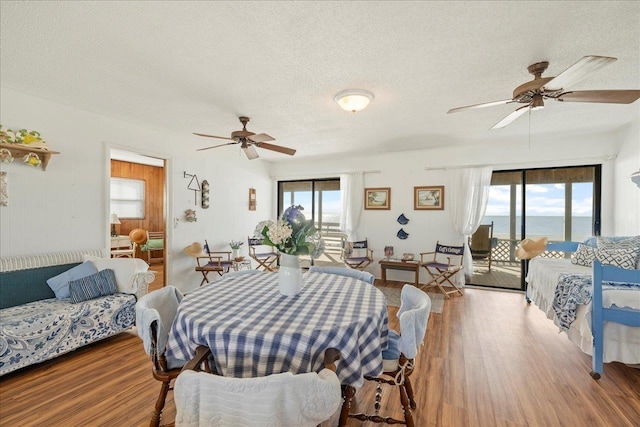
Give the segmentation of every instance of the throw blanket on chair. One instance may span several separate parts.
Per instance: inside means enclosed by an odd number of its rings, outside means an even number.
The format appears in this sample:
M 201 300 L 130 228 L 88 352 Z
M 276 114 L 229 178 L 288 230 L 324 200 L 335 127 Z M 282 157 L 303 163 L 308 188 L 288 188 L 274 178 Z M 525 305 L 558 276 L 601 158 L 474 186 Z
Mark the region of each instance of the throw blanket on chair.
M 238 378 L 224 377 L 200 372 L 184 371 L 177 378 L 174 391 L 177 412 L 176 417 L 176 427 L 194 427 L 207 425 L 224 426 L 267 426 L 292 427 L 315 426 L 328 419 L 340 407 L 342 400 L 338 377 L 330 369 L 323 369 L 319 374 L 313 373 L 299 374 L 285 373 L 253 378 Z

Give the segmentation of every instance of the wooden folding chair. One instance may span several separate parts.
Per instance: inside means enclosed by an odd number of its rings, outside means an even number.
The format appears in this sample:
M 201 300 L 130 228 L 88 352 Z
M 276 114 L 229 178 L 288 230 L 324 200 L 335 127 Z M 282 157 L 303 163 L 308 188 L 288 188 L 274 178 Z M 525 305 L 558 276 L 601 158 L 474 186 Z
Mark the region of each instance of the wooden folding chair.
M 274 251 L 272 246 L 270 252 L 265 252 L 257 253 L 256 250 L 257 247 L 265 246 L 263 243 L 263 239 L 257 238 L 248 237 L 248 246 L 249 256 L 253 259 L 258 263 L 257 269 L 262 269 L 265 271 L 274 271 L 276 268 L 276 262 L 279 258 L 279 254 Z
M 207 276 L 209 272 L 216 272 L 221 276 L 226 273 L 228 273 L 233 263 L 231 259 L 231 251 L 210 251 L 208 243 L 205 239 L 205 244 L 204 251 L 206 252 L 206 256 L 200 256 L 196 257 L 197 266 L 195 271 L 200 271 L 203 276 L 203 279 L 200 286 L 209 281 Z M 200 263 L 201 260 L 205 260 L 206 264 L 202 265 Z
M 419 287 L 424 288 L 436 285 L 443 294 L 448 299 L 450 294 L 458 292 L 462 295 L 464 295 L 461 289 L 457 287 L 451 279 L 454 275 L 463 269 L 463 260 L 464 246 L 453 246 L 441 245 L 437 241 L 435 251 L 420 253 L 421 259 L 421 264 L 427 271 L 431 278 L 429 282 Z M 454 288 L 449 292 L 442 286 L 446 282 Z M 433 255 L 432 260 L 425 260 L 424 255 Z
M 364 270 L 373 260 L 373 251 L 368 246 L 368 238 L 360 241 L 348 242 L 344 237 L 342 240 L 342 257 L 345 264 L 351 268 L 359 270 Z

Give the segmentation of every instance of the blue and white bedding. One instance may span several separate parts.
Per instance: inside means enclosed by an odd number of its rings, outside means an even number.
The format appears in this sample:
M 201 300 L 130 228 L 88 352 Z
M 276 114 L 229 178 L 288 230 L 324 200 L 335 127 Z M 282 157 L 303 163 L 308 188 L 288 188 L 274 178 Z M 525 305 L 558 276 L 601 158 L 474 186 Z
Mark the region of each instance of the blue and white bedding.
M 567 259 L 556 259 L 536 257 L 530 260 L 527 278 L 527 295 L 562 331 L 561 322 L 553 307 L 556 291 L 561 275 L 575 275 L 591 277 L 591 268 L 573 264 Z M 640 364 L 640 328 L 628 326 L 611 322 L 605 322 L 604 329 L 604 363 L 617 361 L 629 364 Z M 583 352 L 592 355 L 592 338 L 590 312 L 591 302 L 583 303 L 576 300 L 582 292 L 574 289 L 575 304 L 575 318 L 565 331 L 569 339 L 580 347 Z M 640 291 L 636 289 L 609 289 L 603 293 L 603 307 L 609 307 L 613 306 L 640 309 Z
M 70 299 L 46 299 L 0 310 L 0 376 L 28 365 L 50 359 L 90 343 L 110 336 L 134 326 L 136 296 L 129 294 L 118 293 L 71 305 Z
M 565 274 L 559 274 L 558 283 L 554 295 L 553 308 L 557 318 L 558 325 L 562 331 L 568 331 L 572 323 L 576 320 L 576 316 L 578 305 L 586 305 L 591 303 L 593 287 L 591 274 L 587 275 L 581 274 Z M 640 286 L 634 284 L 612 283 L 607 284 L 603 282 L 603 295 L 613 290 L 631 290 L 635 289 L 640 291 Z M 637 294 L 638 298 L 640 298 L 640 293 Z

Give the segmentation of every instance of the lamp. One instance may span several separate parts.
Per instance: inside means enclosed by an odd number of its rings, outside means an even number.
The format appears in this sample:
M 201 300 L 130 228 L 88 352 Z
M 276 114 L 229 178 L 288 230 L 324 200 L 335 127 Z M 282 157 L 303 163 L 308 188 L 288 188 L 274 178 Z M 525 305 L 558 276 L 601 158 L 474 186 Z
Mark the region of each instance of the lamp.
M 365 90 L 357 89 L 350 89 L 339 92 L 334 98 L 335 102 L 343 109 L 354 113 L 365 109 L 374 98 L 373 94 Z
M 112 227 L 111 230 L 111 236 L 113 237 L 117 237 L 116 227 L 116 224 L 121 224 L 121 223 L 116 213 L 112 213 L 110 216 L 110 223 Z

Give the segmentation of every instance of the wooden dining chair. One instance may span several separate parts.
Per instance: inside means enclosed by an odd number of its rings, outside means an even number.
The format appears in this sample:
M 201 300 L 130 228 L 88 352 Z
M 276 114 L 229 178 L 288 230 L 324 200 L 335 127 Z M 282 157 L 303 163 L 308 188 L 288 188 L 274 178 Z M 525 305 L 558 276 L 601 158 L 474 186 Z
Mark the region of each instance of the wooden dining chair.
M 265 271 L 274 271 L 276 268 L 276 263 L 279 258 L 279 254 L 273 250 L 272 246 L 268 252 L 261 251 L 259 252 L 255 251 L 266 246 L 263 243 L 264 240 L 259 238 L 248 237 L 248 246 L 249 256 L 253 259 L 258 263 L 257 269 L 262 269 Z
M 171 383 L 179 374 L 183 366 L 181 362 L 167 359 L 165 353 L 171 327 L 175 318 L 179 304 L 183 298 L 182 293 L 176 288 L 172 286 L 167 286 L 143 296 L 136 304 L 136 325 L 138 333 L 143 342 L 144 350 L 153 362 L 152 371 L 153 377 L 161 383 L 160 392 L 151 416 L 150 427 L 155 427 L 159 426 L 167 395 L 172 388 Z M 194 365 L 194 369 L 198 369 L 204 364 L 204 371 L 211 372 L 206 356 L 211 352 L 207 346 L 199 346 L 196 350 L 196 359 L 201 362 Z
M 340 381 L 337 376 L 335 363 L 341 356 L 336 348 L 328 348 L 324 354 L 324 368 L 318 373 L 314 372 L 299 374 L 293 374 L 289 372 L 249 378 L 233 378 L 192 371 L 192 367 L 205 360 L 204 356 L 199 359 L 195 358 L 185 366 L 175 383 L 174 398 L 176 406 L 176 427 L 202 425 L 216 425 L 249 427 L 278 426 L 314 427 L 331 418 L 341 406 L 342 396 Z
M 340 426 L 345 426 L 348 418 L 354 418 L 360 421 L 368 421 L 376 423 L 399 424 L 405 424 L 409 427 L 414 427 L 415 423 L 412 412 L 417 406 L 413 389 L 409 378 L 415 369 L 415 358 L 424 340 L 431 308 L 431 299 L 426 293 L 409 284 L 404 284 L 401 293 L 401 305 L 397 315 L 400 323 L 400 333 L 389 330 L 388 348 L 382 352 L 383 366 L 383 373 L 377 377 L 365 376 L 365 380 L 377 383 L 374 401 L 374 414 L 368 414 L 360 412 L 355 414 L 349 413 L 354 390 L 351 387 L 351 393 L 346 394 L 340 416 Z M 380 414 L 382 397 L 382 383 L 397 387 L 404 414 L 404 420 L 400 420 Z
M 165 237 L 163 231 L 147 231 L 147 240 L 143 247 L 145 248 L 147 260 L 147 263 L 151 264 L 153 262 L 164 262 L 164 251 Z

